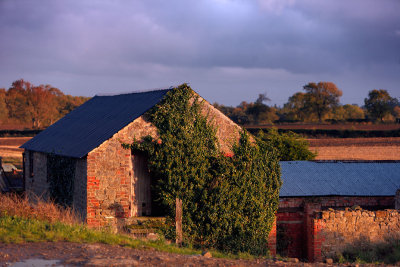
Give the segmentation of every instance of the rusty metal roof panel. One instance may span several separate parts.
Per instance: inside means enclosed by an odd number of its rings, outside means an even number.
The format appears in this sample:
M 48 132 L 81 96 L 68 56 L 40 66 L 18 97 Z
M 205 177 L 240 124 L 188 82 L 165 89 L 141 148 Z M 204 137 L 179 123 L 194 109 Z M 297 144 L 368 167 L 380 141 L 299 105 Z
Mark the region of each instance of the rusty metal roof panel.
M 318 196 L 388 196 L 395 195 L 396 190 L 400 188 L 400 162 L 394 162 L 321 162 L 299 161 L 289 161 L 287 162 L 281 162 L 281 168 L 283 184 L 280 193 L 280 197 Z
M 86 102 L 43 131 L 20 147 L 30 150 L 47 153 L 53 153 L 59 155 L 80 158 L 86 155 L 127 125 L 142 115 L 161 100 L 170 89 L 160 90 L 137 93 L 124 94 L 111 96 L 96 96 Z

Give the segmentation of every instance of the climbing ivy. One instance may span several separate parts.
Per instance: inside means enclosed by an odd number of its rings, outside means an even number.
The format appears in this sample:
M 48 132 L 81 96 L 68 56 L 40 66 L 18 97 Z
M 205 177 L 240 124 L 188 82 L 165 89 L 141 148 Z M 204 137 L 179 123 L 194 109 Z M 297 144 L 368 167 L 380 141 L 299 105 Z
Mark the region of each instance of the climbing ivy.
M 276 151 L 268 144 L 256 138 L 252 142 L 246 131 L 242 132 L 239 142 L 232 147 L 233 156 L 223 155 L 219 149 L 215 129 L 201 112 L 202 103 L 196 93 L 187 85 L 183 84 L 167 93 L 163 100 L 147 113 L 149 119 L 158 129 L 159 139 L 155 140 L 149 136 L 125 146 L 132 149 L 133 153 L 139 151 L 147 153 L 151 173 L 157 180 L 156 190 L 158 198 L 165 207 L 168 216 L 173 219 L 175 212 L 175 199 L 180 198 L 183 202 L 183 228 L 186 242 L 201 247 L 211 247 L 232 252 L 248 252 L 260 255 L 265 255 L 267 251 L 267 241 L 278 205 L 279 189 L 281 185 L 279 164 Z

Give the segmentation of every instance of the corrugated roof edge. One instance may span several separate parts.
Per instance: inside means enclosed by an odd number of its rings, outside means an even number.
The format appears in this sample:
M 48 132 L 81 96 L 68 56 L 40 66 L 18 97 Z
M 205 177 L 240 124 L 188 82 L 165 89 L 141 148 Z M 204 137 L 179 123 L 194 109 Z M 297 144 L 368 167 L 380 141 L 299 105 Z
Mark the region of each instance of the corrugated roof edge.
M 59 122 L 72 113 L 77 111 L 78 110 L 82 108 L 83 104 L 82 104 L 68 113 L 51 125 L 49 126 L 34 137 L 30 140 L 26 142 L 18 148 L 26 148 L 26 146 L 30 144 L 31 140 L 37 136 L 41 135 L 42 133 L 48 129 L 50 129 L 56 126 L 58 122 Z M 84 104 L 92 101 L 97 97 L 99 97 L 96 94 L 95 96 L 86 101 Z M 45 152 L 43 151 L 36 151 L 39 152 Z
M 141 92 L 143 91 L 137 91 L 129 93 L 121 94 L 107 95 L 111 97 L 114 96 L 127 95 L 134 94 L 145 93 L 157 91 L 169 91 L 175 88 L 176 87 L 171 87 L 167 89 L 148 90 Z M 53 124 L 48 127 L 37 135 L 36 136 L 40 135 L 41 133 L 57 124 L 57 122 L 61 120 L 67 116 L 75 111 L 80 109 L 83 106 L 81 105 L 70 112 Z M 30 142 L 33 138 L 32 137 L 32 139 L 28 141 L 19 147 L 20 148 L 24 148 L 25 150 L 27 145 L 28 147 Z M 98 97 L 108 97 L 106 96 L 96 95 L 87 101 L 84 103 L 87 103 Z M 147 111 L 151 109 L 150 107 L 149 109 L 144 111 L 139 117 L 146 113 Z M 69 155 L 65 155 L 61 153 L 57 155 L 70 157 Z M 36 150 L 37 152 L 48 153 L 47 151 L 42 151 Z M 115 133 L 110 136 L 106 140 L 110 139 Z M 158 104 L 159 103 L 165 96 L 159 100 Z
M 159 88 L 149 89 L 139 90 L 132 92 L 120 92 L 116 94 L 114 93 L 97 94 L 94 96 L 110 96 L 125 95 L 139 93 L 144 93 L 158 91 L 168 91 L 173 89 L 179 86 L 171 86 L 167 88 Z

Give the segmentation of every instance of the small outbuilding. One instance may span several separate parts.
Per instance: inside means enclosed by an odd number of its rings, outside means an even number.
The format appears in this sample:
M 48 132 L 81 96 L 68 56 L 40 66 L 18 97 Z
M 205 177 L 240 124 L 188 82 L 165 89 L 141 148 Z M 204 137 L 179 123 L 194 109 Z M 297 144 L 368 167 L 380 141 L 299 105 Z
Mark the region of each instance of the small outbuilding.
M 160 102 L 171 89 L 108 96 L 96 96 L 74 110 L 20 147 L 25 148 L 24 157 L 24 172 L 25 188 L 28 193 L 53 199 L 57 202 L 74 208 L 90 226 L 101 226 L 121 218 L 153 215 L 155 210 L 152 206 L 151 186 L 153 182 L 150 177 L 145 157 L 140 155 L 132 155 L 131 151 L 122 147 L 122 143 L 129 143 L 149 135 L 156 139 L 158 134 L 156 127 L 149 122 L 145 113 Z M 233 122 L 205 100 L 201 110 L 217 128 L 217 137 L 221 151 L 229 154 L 231 145 L 239 139 L 240 127 Z
M 281 170 L 283 183 L 280 193 L 280 202 L 276 220 L 277 228 L 277 254 L 313 261 L 321 259 L 324 249 L 320 246 L 327 246 L 316 233 L 322 229 L 317 227 L 315 221 L 319 219 L 317 215 L 324 211 L 340 210 L 345 211 L 353 210 L 375 211 L 395 208 L 395 202 L 396 190 L 400 188 L 400 162 L 394 161 L 377 161 L 323 161 L 319 162 L 301 161 L 281 162 Z M 339 238 L 339 232 L 335 232 L 335 239 Z M 341 243 L 346 244 L 345 234 Z M 344 226 L 351 223 L 343 221 Z M 348 216 L 352 215 L 349 211 Z

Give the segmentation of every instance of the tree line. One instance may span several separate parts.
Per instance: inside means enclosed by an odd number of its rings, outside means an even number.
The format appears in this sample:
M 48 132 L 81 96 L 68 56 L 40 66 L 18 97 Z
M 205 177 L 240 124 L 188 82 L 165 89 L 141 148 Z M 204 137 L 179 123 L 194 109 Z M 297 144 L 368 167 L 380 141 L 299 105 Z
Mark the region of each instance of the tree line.
M 317 83 L 311 82 L 302 87 L 305 92 L 295 92 L 282 107 L 274 106 L 270 106 L 266 104 L 270 99 L 264 94 L 260 94 L 255 101 L 249 103 L 244 101 L 235 107 L 214 103 L 214 106 L 237 123 L 243 125 L 255 125 L 270 124 L 276 122 L 319 122 L 352 121 L 362 120 L 373 121 L 398 121 L 400 117 L 400 105 L 399 100 L 390 96 L 386 89 L 375 89 L 370 91 L 364 101 L 364 106 L 359 106 L 355 104 L 348 104 L 342 105 L 339 100 L 343 93 L 333 82 L 321 82 Z
M 303 87 L 304 91 L 294 93 L 282 107 L 267 105 L 269 99 L 266 94 L 260 94 L 254 102 L 248 102 L 244 101 L 235 107 L 214 103 L 214 106 L 220 110 L 235 122 L 242 125 L 257 125 L 270 124 L 276 122 L 321 122 L 366 120 L 373 121 L 400 121 L 400 104 L 398 99 L 391 97 L 387 91 L 382 89 L 370 91 L 364 102 L 364 107 L 353 104 L 341 104 L 340 99 L 342 92 L 333 82 L 310 82 Z M 36 85 L 21 79 L 13 82 L 9 89 L 0 88 L 0 124 L 16 124 L 36 129 L 47 127 L 89 99 L 88 97 L 66 95 L 60 90 L 50 85 Z
M 39 85 L 37 86 L 27 81 L 21 79 L 13 82 L 9 89 L 0 88 L 0 124 L 12 124 L 25 125 L 29 127 L 37 129 L 47 127 L 89 99 L 88 97 L 66 95 L 60 90 L 50 85 Z

